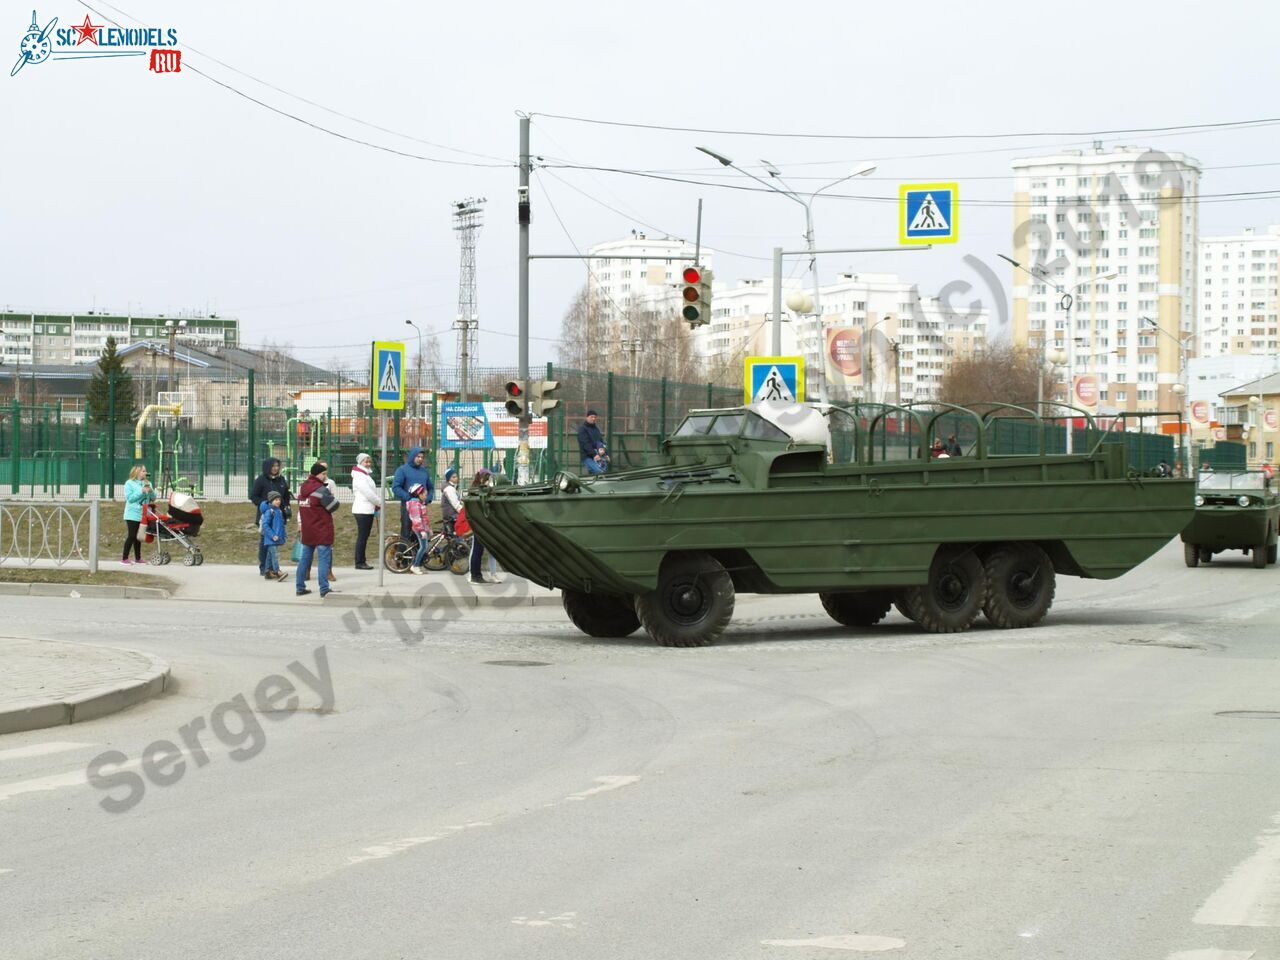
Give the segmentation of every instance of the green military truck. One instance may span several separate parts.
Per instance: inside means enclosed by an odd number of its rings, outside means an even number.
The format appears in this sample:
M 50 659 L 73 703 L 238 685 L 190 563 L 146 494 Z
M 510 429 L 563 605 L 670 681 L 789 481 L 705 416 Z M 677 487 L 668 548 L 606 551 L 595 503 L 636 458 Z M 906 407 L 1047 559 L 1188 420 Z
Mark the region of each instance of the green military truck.
M 1214 554 L 1237 549 L 1251 555 L 1254 568 L 1263 568 L 1277 561 L 1277 536 L 1280 531 L 1280 498 L 1269 472 L 1225 469 L 1209 469 L 1201 472 L 1197 479 L 1194 516 L 1180 534 L 1184 550 L 1184 561 L 1189 568 L 1210 562 Z
M 595 637 L 625 637 L 642 626 L 656 642 L 671 647 L 713 643 L 731 621 L 736 593 L 816 593 L 829 616 L 848 627 L 870 627 L 894 607 L 928 632 L 962 632 L 981 615 L 998 628 L 1030 627 L 1043 619 L 1053 600 L 1056 574 L 1104 579 L 1120 576 L 1155 553 L 1192 518 L 1193 481 L 1147 477 L 1130 465 L 1123 430 L 1098 431 L 1090 420 L 1072 454 L 1046 452 L 1050 420 L 1088 415 L 1052 404 L 963 408 L 941 404 L 819 409 L 803 405 L 694 410 L 664 442 L 661 464 L 592 478 L 559 474 L 549 483 L 516 487 L 499 481 L 467 500 L 467 515 L 478 535 L 508 571 L 562 592 L 565 611 L 576 626 Z M 932 440 L 958 433 L 966 439 L 964 456 L 937 457 Z M 1033 437 L 1030 451 L 1005 453 L 1012 426 Z

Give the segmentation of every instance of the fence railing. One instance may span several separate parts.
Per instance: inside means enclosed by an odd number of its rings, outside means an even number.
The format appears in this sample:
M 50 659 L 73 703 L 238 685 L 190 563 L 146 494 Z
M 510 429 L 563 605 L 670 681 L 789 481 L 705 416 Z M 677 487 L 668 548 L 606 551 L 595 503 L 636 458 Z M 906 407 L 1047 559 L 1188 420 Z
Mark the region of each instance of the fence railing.
M 91 573 L 97 573 L 99 560 L 100 505 L 97 500 L 74 504 L 35 503 L 11 500 L 0 500 L 0 564 L 33 566 L 38 562 L 51 562 L 59 568 L 73 563 L 85 563 Z

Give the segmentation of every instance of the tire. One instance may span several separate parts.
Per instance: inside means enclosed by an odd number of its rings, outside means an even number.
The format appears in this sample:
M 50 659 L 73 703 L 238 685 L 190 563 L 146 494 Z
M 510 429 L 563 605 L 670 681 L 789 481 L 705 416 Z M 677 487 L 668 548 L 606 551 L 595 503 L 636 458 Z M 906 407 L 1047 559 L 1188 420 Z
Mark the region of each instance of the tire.
M 1266 561 L 1268 565 L 1273 565 L 1277 562 L 1278 544 L 1271 544 L 1266 549 Z
M 1197 546 L 1190 543 L 1184 543 L 1184 562 L 1187 567 L 1192 568 L 1198 567 L 1202 556 L 1202 550 Z
M 565 612 L 577 628 L 587 635 L 598 638 L 621 638 L 629 636 L 640 628 L 640 621 L 635 611 L 634 600 L 628 595 L 588 593 L 567 589 L 562 591 L 562 601 Z
M 971 549 L 944 548 L 938 551 L 930 567 L 929 578 L 927 585 L 907 588 L 904 592 L 904 597 L 911 619 L 927 631 L 937 633 L 961 632 L 969 629 L 982 611 L 987 599 L 987 580 L 982 562 Z
M 983 608 L 987 620 L 997 628 L 1012 629 L 1031 627 L 1042 620 L 1052 605 L 1056 588 L 1054 568 L 1047 554 L 1034 543 L 999 546 L 985 560 L 984 569 L 987 585 L 987 598 Z M 1184 552 L 1184 559 L 1197 554 L 1193 546 Z
M 1199 553 L 1199 559 L 1202 564 L 1207 564 L 1212 561 L 1213 551 L 1208 548 L 1201 547 Z
M 914 623 L 915 621 L 910 609 L 906 594 L 907 591 L 903 590 L 898 592 L 894 597 L 893 606 L 903 617 Z
M 439 572 L 447 568 L 447 553 L 449 549 L 449 544 L 447 543 L 437 544 L 430 547 L 427 555 L 424 559 L 423 566 L 428 570 Z
M 384 566 L 391 572 L 397 574 L 406 574 L 411 566 L 412 556 L 407 556 L 403 549 L 404 545 L 399 538 L 389 538 L 384 545 L 383 554 Z
M 182 560 L 183 565 L 188 567 L 195 566 L 197 563 L 196 554 L 192 553 L 186 553 Z
M 832 619 L 845 626 L 854 627 L 865 627 L 877 624 L 886 616 L 893 603 L 892 593 L 886 591 L 872 590 L 867 591 L 824 593 L 819 594 L 823 608 Z
M 1268 549 L 1265 542 L 1252 548 L 1252 564 L 1255 569 L 1263 569 L 1267 564 L 1267 557 Z
M 172 558 L 170 553 L 166 551 L 159 555 L 159 561 L 160 565 L 168 565 L 171 561 Z
M 635 611 L 649 635 L 660 645 L 671 647 L 692 647 L 710 645 L 721 635 L 731 620 L 734 607 L 734 588 L 730 575 L 715 558 L 703 552 L 670 554 L 660 567 L 658 589 L 636 596 Z

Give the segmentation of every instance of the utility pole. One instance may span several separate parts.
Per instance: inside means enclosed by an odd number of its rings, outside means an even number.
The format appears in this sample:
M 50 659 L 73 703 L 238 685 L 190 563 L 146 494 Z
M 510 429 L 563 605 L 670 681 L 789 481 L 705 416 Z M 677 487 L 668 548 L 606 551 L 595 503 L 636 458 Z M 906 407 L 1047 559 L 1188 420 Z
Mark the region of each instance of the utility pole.
M 529 191 L 530 169 L 530 118 L 526 115 L 520 115 L 519 124 L 518 242 L 518 379 L 527 384 L 529 377 L 529 234 L 531 215 Z M 517 460 L 517 483 L 523 484 L 529 481 L 529 433 L 531 420 L 526 396 L 521 401 L 523 411 L 519 421 Z
M 187 320 L 175 321 L 171 319 L 165 321 L 165 326 L 168 332 L 168 371 L 166 383 L 167 391 L 173 393 L 175 380 L 175 343 L 178 330 L 187 326 Z

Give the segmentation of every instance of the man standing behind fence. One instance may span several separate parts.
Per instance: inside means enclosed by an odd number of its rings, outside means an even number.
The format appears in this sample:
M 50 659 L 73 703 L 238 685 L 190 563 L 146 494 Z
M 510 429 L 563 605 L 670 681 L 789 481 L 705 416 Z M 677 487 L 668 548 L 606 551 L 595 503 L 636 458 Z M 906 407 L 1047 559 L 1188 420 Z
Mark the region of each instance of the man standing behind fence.
M 406 462 L 396 469 L 391 490 L 400 502 L 401 508 L 400 538 L 403 542 L 413 544 L 415 540 L 408 511 L 408 503 L 412 498 L 408 491 L 416 484 L 421 484 L 425 487 L 427 495 L 425 503 L 432 503 L 434 490 L 429 470 L 425 461 L 425 453 L 422 447 L 414 446 L 408 452 Z
M 257 533 L 261 505 L 272 491 L 278 492 L 281 497 L 280 507 L 284 518 L 288 520 L 291 516 L 290 504 L 292 499 L 287 479 L 281 474 L 281 463 L 279 459 L 273 457 L 262 460 L 262 472 L 255 480 L 250 493 L 250 499 L 254 506 L 254 529 Z M 267 573 L 267 549 L 259 535 L 259 550 L 258 557 L 259 575 L 265 577 Z
M 608 461 L 605 442 L 597 423 L 598 413 L 593 410 L 588 410 L 586 417 L 577 434 L 583 470 L 589 474 L 604 474 L 608 468 Z

